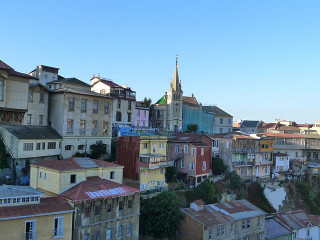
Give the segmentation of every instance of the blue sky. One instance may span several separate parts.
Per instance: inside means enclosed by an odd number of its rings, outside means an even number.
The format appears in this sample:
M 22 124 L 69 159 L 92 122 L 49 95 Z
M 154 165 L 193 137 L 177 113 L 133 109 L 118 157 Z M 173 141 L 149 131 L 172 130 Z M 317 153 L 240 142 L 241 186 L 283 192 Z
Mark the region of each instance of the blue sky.
M 93 73 L 100 73 L 100 76 L 112 79 L 119 84 L 125 83 L 136 91 L 139 100 L 147 96 L 155 102 L 168 90 L 170 80 L 173 75 L 176 54 L 179 55 L 178 65 L 184 96 L 194 93 L 200 103 L 207 104 L 215 104 L 233 115 L 235 119 L 246 119 L 272 121 L 276 118 L 296 121 L 302 123 L 320 120 L 319 106 L 320 46 L 320 1 L 273 0 L 263 1 L 236 0 L 187 1 L 86 1 L 82 0 L 74 1 L 2 1 L 0 18 L 3 28 L 0 37 L 0 59 L 19 71 L 28 73 L 38 65 L 42 64 L 60 68 L 60 75 L 67 77 L 76 77 L 88 83 Z

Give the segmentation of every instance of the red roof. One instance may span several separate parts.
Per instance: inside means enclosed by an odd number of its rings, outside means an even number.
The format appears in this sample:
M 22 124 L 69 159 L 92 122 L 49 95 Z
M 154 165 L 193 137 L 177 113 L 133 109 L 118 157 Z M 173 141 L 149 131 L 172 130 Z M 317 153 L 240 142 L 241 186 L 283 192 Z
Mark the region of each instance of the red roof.
M 260 133 L 256 135 L 263 135 L 269 137 L 275 137 L 290 138 L 304 138 L 301 136 L 296 134 L 286 133 L 271 133 L 265 132 L 267 133 Z
M 200 200 L 196 200 L 193 202 L 199 206 L 204 205 L 205 205 L 205 204 L 202 199 L 198 199 Z
M 68 158 L 70 159 L 58 160 L 44 160 L 37 163 L 31 164 L 35 166 L 39 166 L 43 167 L 60 171 L 62 170 L 66 170 L 66 171 L 70 170 L 87 169 L 85 168 L 80 166 L 73 158 Z M 106 168 L 117 167 L 123 167 L 123 166 L 113 163 L 105 161 L 95 159 L 91 159 L 92 161 L 98 165 L 98 167 Z
M 297 124 L 294 126 L 299 127 L 303 127 L 312 128 L 313 126 L 313 124 L 309 124 L 307 123 L 305 124 Z
M 9 218 L 23 218 L 29 216 L 33 216 L 43 214 L 47 214 L 68 211 L 73 211 L 73 209 L 65 200 L 60 197 L 57 196 L 55 197 L 40 198 L 40 203 L 38 204 L 29 204 L 17 206 L 1 207 L 0 208 L 0 221 Z
M 117 84 L 110 80 L 106 80 L 100 79 L 100 83 L 101 82 L 111 87 L 119 88 L 123 88 L 123 87 Z
M 274 128 L 276 125 L 276 123 L 263 123 L 265 122 L 261 123 L 258 127 L 259 128 Z
M 101 179 L 100 177 L 95 176 L 93 177 L 88 177 L 86 181 L 81 182 L 62 193 L 58 196 L 71 200 L 73 202 L 80 202 L 95 199 L 102 199 L 115 196 L 129 195 L 141 192 L 140 190 L 105 179 Z
M 0 59 L 0 68 L 9 70 L 13 70 L 13 68 L 12 68 L 8 65 L 2 61 Z

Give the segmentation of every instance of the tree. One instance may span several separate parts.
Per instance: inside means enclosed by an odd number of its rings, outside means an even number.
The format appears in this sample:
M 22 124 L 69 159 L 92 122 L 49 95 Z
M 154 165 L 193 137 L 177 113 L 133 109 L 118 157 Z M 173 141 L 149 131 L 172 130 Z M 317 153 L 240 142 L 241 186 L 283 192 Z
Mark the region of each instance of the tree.
M 106 150 L 106 144 L 105 144 L 101 141 L 97 141 L 96 144 L 92 145 L 91 148 L 91 152 L 90 157 L 94 159 L 97 159 L 101 157 L 101 156 L 106 154 L 107 153 Z
M 147 97 L 144 98 L 144 103 L 145 107 L 150 107 L 152 102 L 151 98 L 147 99 Z
M 196 124 L 188 124 L 187 127 L 188 131 L 193 132 L 191 133 L 195 133 L 198 129 L 198 125 Z
M 172 166 L 173 167 L 167 167 L 166 170 L 165 174 L 166 182 L 173 183 L 177 181 L 176 178 L 176 167 Z
M 214 175 L 219 175 L 223 173 L 227 170 L 228 166 L 225 165 L 222 159 L 213 157 L 212 160 L 212 170 Z
M 227 181 L 229 188 L 233 190 L 239 189 L 243 186 L 243 182 L 238 174 L 234 171 L 227 173 L 225 177 L 225 181 Z
M 276 211 L 269 202 L 267 198 L 265 197 L 263 189 L 259 183 L 255 182 L 254 182 L 250 184 L 248 188 L 248 198 L 249 202 L 250 202 L 259 208 L 268 213 L 272 213 L 276 212 Z
M 147 236 L 151 236 L 159 238 L 163 238 L 174 239 L 176 233 L 176 229 L 180 219 L 182 215 L 179 209 L 182 205 L 182 203 L 178 195 L 173 192 L 166 191 L 159 194 L 152 198 L 144 199 L 141 200 L 141 204 L 140 227 L 140 234 Z
M 190 203 L 196 200 L 201 199 L 206 203 L 204 204 L 210 204 L 214 203 L 219 202 L 221 198 L 221 194 L 220 189 L 213 184 L 209 179 L 207 179 L 196 187 L 196 188 L 190 191 L 186 192 L 186 198 L 188 202 L 189 203 Z

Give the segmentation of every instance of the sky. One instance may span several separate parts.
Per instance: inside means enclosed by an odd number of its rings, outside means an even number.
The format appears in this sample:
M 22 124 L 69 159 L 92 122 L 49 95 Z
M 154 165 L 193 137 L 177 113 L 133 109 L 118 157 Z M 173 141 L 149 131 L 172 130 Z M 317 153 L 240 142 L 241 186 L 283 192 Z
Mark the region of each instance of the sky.
M 249 0 L 171 1 L 167 0 L 155 1 L 123 1 L 93 0 L 17 1 L 13 0 L 1 2 L 0 21 L 3 27 L 0 36 L 0 59 L 18 71 L 28 73 L 40 64 L 60 68 L 59 74 L 65 77 L 75 77 L 88 83 L 95 72 L 119 84 L 126 84 L 137 92 L 137 100 L 150 97 L 154 103 L 168 90 L 174 71 L 176 57 L 178 53 L 178 69 L 185 97 L 193 94 L 204 105 L 216 105 L 234 116 L 234 119 L 260 120 L 270 122 L 277 118 L 304 123 L 313 123 L 320 118 L 319 104 L 320 50 L 320 1 L 272 0 Z

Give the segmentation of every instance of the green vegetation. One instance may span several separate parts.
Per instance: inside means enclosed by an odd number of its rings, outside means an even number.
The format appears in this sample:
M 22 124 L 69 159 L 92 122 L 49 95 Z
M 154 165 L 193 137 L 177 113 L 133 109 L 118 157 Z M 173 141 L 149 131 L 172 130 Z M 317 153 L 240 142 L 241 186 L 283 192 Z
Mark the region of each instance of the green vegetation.
M 152 102 L 151 98 L 147 99 L 147 97 L 145 97 L 144 100 L 144 106 L 146 107 L 150 107 L 151 106 Z
M 213 157 L 212 160 L 212 170 L 214 175 L 218 175 L 222 174 L 227 170 L 228 166 L 225 165 L 222 159 Z
M 192 202 L 196 200 L 201 199 L 206 203 L 204 204 L 210 204 L 218 202 L 221 198 L 221 193 L 220 189 L 216 186 L 209 180 L 208 179 L 206 180 L 200 184 L 194 189 L 186 192 L 185 195 L 187 202 L 188 205 Z
M 313 190 L 312 186 L 307 182 L 296 182 L 295 185 L 296 188 L 300 194 L 303 201 L 306 209 L 305 210 L 309 213 L 317 215 L 320 215 L 320 192 L 319 192 L 316 194 Z M 317 186 L 313 186 L 317 188 L 319 187 Z
M 188 124 L 187 127 L 187 131 L 193 133 L 195 133 L 198 129 L 198 125 L 196 124 Z
M 226 181 L 229 188 L 233 190 L 236 190 L 242 188 L 244 184 L 239 175 L 234 171 L 230 172 L 228 172 L 225 177 L 225 181 Z
M 248 200 L 257 207 L 268 213 L 272 213 L 276 212 L 276 211 L 269 202 L 265 196 L 263 190 L 264 190 L 259 183 L 255 182 L 254 182 L 250 184 L 248 188 Z
M 173 192 L 167 192 L 167 191 L 159 194 L 152 198 L 144 199 L 141 200 L 140 230 L 140 234 L 146 236 L 150 236 L 158 238 L 164 238 L 173 239 L 175 238 L 176 230 L 177 226 L 182 215 L 179 209 L 182 205 L 182 203 L 178 195 Z
M 82 153 L 76 152 L 75 156 L 78 157 L 88 157 L 94 159 L 99 159 L 107 154 L 106 148 L 106 144 L 105 144 L 101 141 L 97 141 L 96 144 L 91 145 L 91 154 L 84 152 L 86 153 Z
M 177 182 L 176 175 L 176 167 L 172 166 L 173 167 L 167 167 L 166 170 L 165 174 L 166 182 L 169 183 L 173 183 Z
M 10 157 L 10 155 L 7 151 L 3 142 L 1 140 L 0 143 L 0 169 L 9 168 L 9 164 L 8 166 L 7 161 Z

